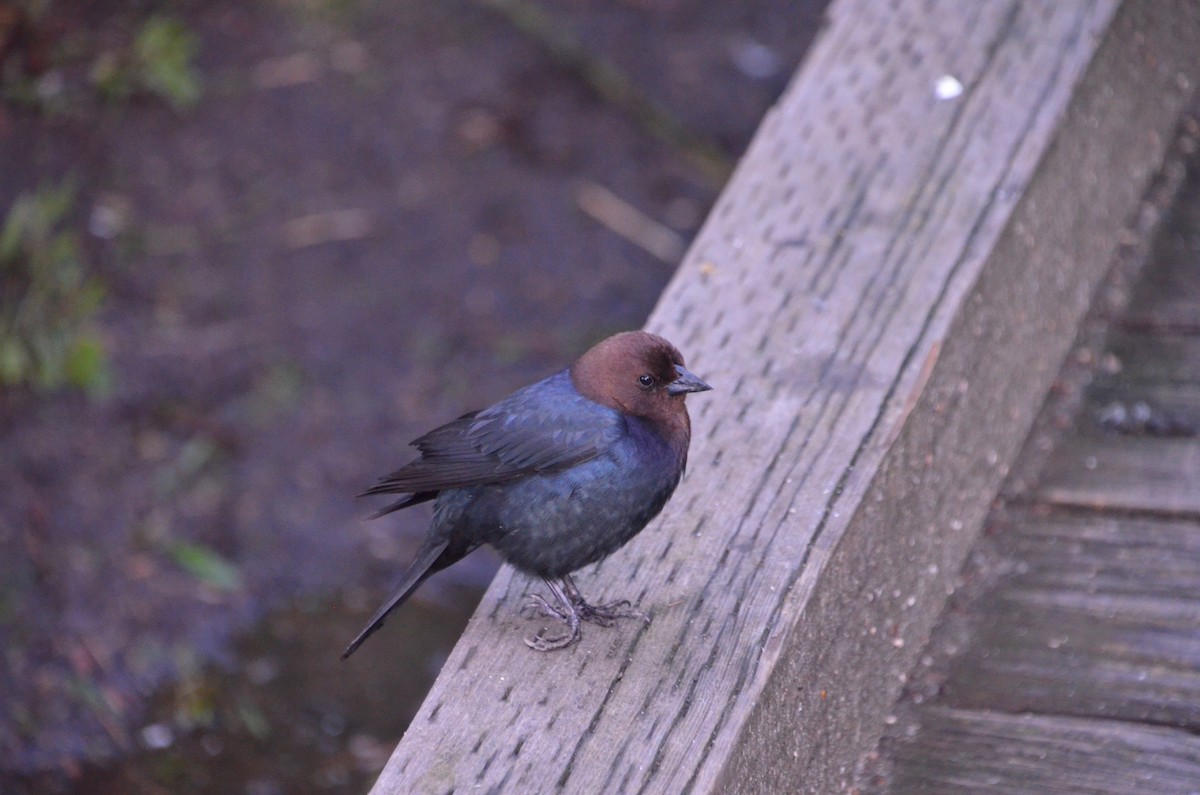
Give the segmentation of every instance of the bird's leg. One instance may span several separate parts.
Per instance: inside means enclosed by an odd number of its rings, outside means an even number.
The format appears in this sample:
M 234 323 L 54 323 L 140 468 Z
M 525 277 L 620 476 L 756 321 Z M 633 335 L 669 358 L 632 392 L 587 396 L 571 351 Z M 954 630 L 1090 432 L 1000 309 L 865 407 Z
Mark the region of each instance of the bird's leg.
M 547 578 L 543 578 L 546 585 L 559 602 L 559 607 L 552 606 L 544 597 L 535 597 L 534 603 L 548 611 L 547 615 L 554 614 L 568 625 L 567 632 L 559 636 L 549 637 L 539 634 L 525 638 L 526 645 L 538 651 L 550 651 L 565 648 L 579 641 L 581 636 L 580 627 L 581 617 L 559 581 Z
M 645 614 L 632 608 L 629 600 L 620 600 L 600 605 L 592 605 L 587 603 L 569 575 L 562 577 L 563 589 L 572 606 L 580 619 L 606 627 L 612 626 L 617 619 L 628 618 L 636 618 L 645 621 L 649 621 L 649 617 Z

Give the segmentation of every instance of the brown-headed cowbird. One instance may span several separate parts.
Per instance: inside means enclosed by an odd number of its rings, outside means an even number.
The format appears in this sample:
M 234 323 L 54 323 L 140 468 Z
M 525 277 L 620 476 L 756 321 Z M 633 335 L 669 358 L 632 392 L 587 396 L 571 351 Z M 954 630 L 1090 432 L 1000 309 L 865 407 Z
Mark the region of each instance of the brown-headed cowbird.
M 614 335 L 587 350 L 571 367 L 516 392 L 485 410 L 469 413 L 414 440 L 420 457 L 381 479 L 363 494 L 403 494 L 374 516 L 435 499 L 432 525 L 414 560 L 392 594 L 341 656 L 349 657 L 428 576 L 451 565 L 481 545 L 490 544 L 516 569 L 543 578 L 557 605 L 539 596 L 532 597 L 540 611 L 567 624 L 564 635 L 526 638 L 528 646 L 543 651 L 563 648 L 579 641 L 581 620 L 608 626 L 617 618 L 637 616 L 624 601 L 605 605 L 588 605 L 569 576 L 577 569 L 607 557 L 643 529 L 671 497 L 684 471 L 690 438 L 690 421 L 684 400 L 687 393 L 709 390 L 709 386 L 685 368 L 682 354 L 664 338 L 638 330 Z

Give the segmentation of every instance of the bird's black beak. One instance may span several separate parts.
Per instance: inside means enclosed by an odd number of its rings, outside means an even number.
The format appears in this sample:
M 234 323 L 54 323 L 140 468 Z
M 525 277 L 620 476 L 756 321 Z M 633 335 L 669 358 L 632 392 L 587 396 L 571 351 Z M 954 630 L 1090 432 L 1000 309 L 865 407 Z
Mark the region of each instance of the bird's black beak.
M 667 385 L 666 389 L 669 395 L 680 395 L 688 393 L 708 391 L 713 388 L 681 365 L 674 365 L 679 377 Z

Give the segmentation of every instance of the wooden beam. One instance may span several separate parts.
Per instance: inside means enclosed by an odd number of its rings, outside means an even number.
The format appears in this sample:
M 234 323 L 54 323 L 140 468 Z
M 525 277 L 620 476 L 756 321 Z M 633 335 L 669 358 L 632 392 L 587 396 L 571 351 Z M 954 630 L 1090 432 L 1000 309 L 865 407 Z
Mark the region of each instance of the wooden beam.
M 695 401 L 691 471 L 661 518 L 619 554 L 576 579 L 589 598 L 632 598 L 654 620 L 587 632 L 581 644 L 564 653 L 535 654 L 520 639 L 538 627 L 516 613 L 530 582 L 506 570 L 497 577 L 418 715 L 376 784 L 374 793 L 519 792 L 834 792 L 850 778 L 857 755 L 872 746 L 986 511 L 1035 414 L 1197 78 L 1200 12 L 1184 0 L 1054 0 L 965 4 L 951 0 L 836 0 L 827 28 L 755 140 L 647 325 L 675 341 L 716 390 Z

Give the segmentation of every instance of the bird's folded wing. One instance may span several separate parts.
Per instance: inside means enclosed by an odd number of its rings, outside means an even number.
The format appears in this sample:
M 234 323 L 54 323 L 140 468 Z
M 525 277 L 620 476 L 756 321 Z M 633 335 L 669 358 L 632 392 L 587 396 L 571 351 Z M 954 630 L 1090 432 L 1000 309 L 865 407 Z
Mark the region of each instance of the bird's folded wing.
M 624 431 L 624 422 L 619 413 L 580 396 L 569 385 L 564 378 L 554 378 L 526 387 L 488 409 L 466 415 L 428 433 L 411 443 L 419 449 L 421 457 L 379 480 L 365 494 L 398 493 L 425 495 L 449 488 L 502 482 L 528 474 L 555 472 L 591 459 L 608 449 Z

